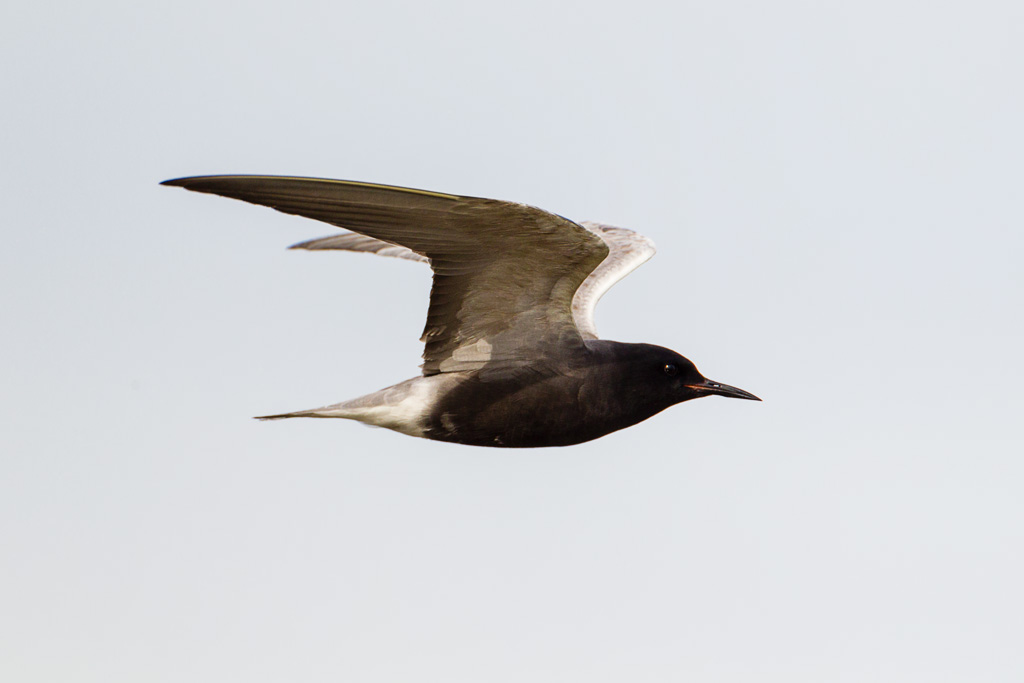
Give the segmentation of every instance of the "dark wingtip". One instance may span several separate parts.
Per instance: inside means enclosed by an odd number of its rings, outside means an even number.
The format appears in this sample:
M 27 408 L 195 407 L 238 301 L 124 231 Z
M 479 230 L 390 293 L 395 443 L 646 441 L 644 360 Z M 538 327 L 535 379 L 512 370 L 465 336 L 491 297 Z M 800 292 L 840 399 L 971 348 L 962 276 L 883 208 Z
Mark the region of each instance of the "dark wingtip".
M 195 189 L 205 183 L 231 177 L 232 176 L 207 176 L 192 176 L 175 178 L 162 181 L 159 185 L 170 186 L 183 187 L 187 189 Z

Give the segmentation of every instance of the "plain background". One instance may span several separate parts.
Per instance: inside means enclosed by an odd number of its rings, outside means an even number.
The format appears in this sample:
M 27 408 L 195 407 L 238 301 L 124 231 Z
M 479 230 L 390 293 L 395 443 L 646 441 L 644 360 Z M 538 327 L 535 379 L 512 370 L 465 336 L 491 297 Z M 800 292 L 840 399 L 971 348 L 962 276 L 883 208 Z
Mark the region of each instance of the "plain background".
M 0 187 L 3 209 L 0 445 L 0 678 L 11 681 L 469 681 L 927 681 L 1024 681 L 1024 387 L 1022 7 L 1018 2 L 483 3 L 479 2 L 106 2 L 7 3 L 0 13 Z M 527 202 L 564 215 L 633 227 L 657 241 L 660 254 L 608 294 L 597 315 L 603 337 L 668 345 L 694 360 L 705 375 L 758 393 L 765 403 L 703 398 L 595 442 L 565 449 L 502 451 L 437 444 L 342 421 L 253 422 L 249 416 L 311 407 L 357 396 L 416 374 L 430 275 L 422 265 L 358 255 L 285 252 L 284 246 L 334 229 L 237 202 L 157 186 L 164 178 L 214 173 L 272 173 L 355 179 Z

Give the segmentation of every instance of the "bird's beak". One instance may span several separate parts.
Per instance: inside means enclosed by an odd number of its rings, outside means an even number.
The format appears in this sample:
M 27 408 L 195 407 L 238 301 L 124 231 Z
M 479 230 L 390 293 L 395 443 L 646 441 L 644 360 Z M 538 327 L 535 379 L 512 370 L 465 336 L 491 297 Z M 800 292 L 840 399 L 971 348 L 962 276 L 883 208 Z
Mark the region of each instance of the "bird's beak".
M 700 384 L 689 385 L 690 387 L 706 395 L 712 394 L 735 398 L 750 400 L 761 401 L 761 399 L 751 393 L 735 387 L 710 380 L 706 380 Z

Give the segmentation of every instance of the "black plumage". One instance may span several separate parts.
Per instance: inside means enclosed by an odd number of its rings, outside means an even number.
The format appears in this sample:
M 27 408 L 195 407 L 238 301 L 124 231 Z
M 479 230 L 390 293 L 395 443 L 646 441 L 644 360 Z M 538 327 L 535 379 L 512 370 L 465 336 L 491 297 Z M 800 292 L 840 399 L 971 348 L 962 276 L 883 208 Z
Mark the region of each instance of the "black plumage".
M 595 223 L 577 223 L 533 207 L 516 203 L 346 181 L 264 176 L 210 176 L 170 180 L 163 184 L 234 198 L 330 223 L 358 234 L 342 234 L 294 245 L 301 249 L 363 251 L 428 262 L 435 273 L 423 339 L 425 343 L 423 375 L 357 399 L 316 409 L 263 417 L 342 417 L 431 439 L 481 446 L 516 447 L 564 446 L 587 441 L 640 422 L 676 403 L 711 394 L 758 400 L 746 391 L 706 380 L 689 360 L 671 350 L 646 344 L 627 344 L 597 339 L 593 318 L 594 305 L 608 288 L 654 254 L 653 242 L 631 231 Z

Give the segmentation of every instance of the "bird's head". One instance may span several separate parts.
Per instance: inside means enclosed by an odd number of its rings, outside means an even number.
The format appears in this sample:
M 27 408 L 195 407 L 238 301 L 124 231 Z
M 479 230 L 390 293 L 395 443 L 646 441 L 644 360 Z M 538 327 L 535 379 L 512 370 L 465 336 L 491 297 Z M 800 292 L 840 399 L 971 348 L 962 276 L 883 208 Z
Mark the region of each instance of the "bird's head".
M 677 403 L 706 396 L 717 395 L 733 398 L 760 401 L 758 397 L 742 389 L 708 379 L 699 372 L 693 362 L 681 355 L 669 349 L 647 345 L 637 345 L 645 348 L 638 354 L 640 362 L 638 369 L 634 362 L 634 371 L 638 370 L 646 376 L 643 383 L 650 390 L 673 403 Z

